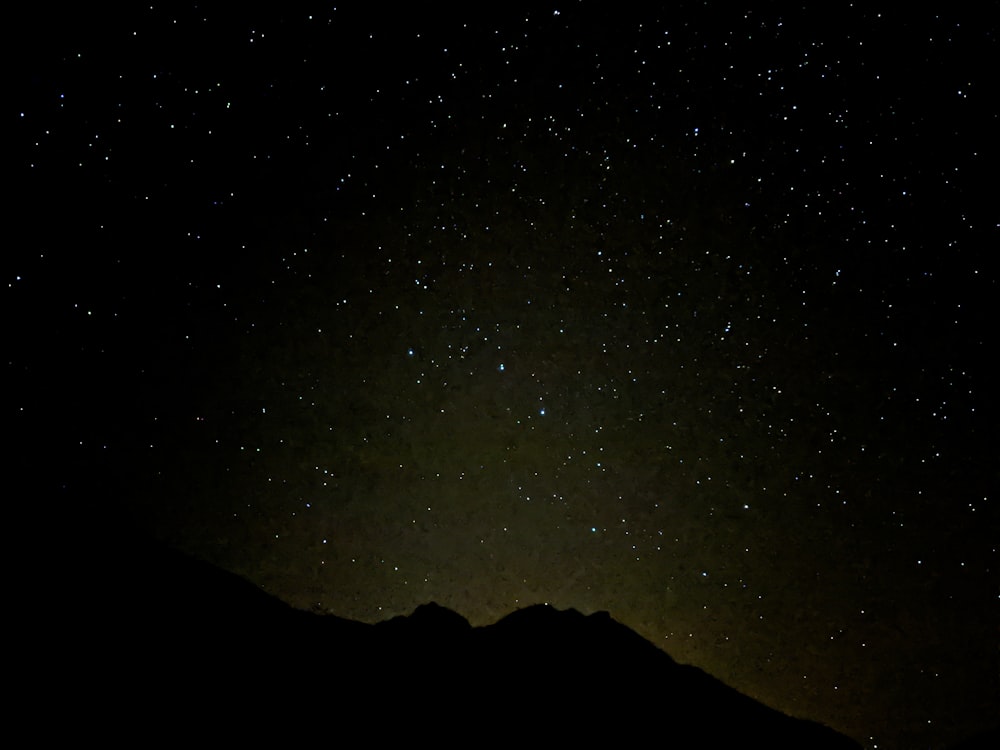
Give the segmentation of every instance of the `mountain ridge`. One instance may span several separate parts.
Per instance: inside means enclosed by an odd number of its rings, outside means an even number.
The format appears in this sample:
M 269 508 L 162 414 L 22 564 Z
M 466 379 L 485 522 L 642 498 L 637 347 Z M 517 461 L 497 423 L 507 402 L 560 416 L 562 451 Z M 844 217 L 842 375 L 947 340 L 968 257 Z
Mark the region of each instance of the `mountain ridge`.
M 74 611 L 86 614 L 61 625 L 62 668 L 79 682 L 73 710 L 86 714 L 106 702 L 148 725 L 176 724 L 196 715 L 209 724 L 224 716 L 247 718 L 337 715 L 339 727 L 366 728 L 373 710 L 392 721 L 376 723 L 382 735 L 434 716 L 436 721 L 474 728 L 492 727 L 490 737 L 516 736 L 519 727 L 558 740 L 663 736 L 665 747 L 719 747 L 751 741 L 771 748 L 859 749 L 859 743 L 819 723 L 787 716 L 742 694 L 694 666 L 684 665 L 604 612 L 587 615 L 542 604 L 517 609 L 490 625 L 473 627 L 462 615 L 431 601 L 410 613 L 373 624 L 295 609 L 242 578 L 164 547 L 137 542 L 117 551 L 105 550 L 87 569 L 89 585 L 80 589 Z M 100 674 L 105 688 L 95 696 L 88 681 Z

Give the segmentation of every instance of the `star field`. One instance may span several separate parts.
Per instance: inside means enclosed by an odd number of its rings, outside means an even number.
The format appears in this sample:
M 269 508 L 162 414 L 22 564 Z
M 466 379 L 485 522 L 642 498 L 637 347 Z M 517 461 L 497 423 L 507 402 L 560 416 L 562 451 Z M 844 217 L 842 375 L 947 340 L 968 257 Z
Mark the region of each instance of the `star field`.
M 998 697 L 993 349 L 996 233 L 996 23 L 947 10 L 686 5 L 642 13 L 577 2 L 471 14 L 363 11 L 318 4 L 220 11 L 152 5 L 118 17 L 31 18 L 13 114 L 16 247 L 6 254 L 7 294 L 17 318 L 8 361 L 8 421 L 44 442 L 45 479 L 67 496 L 101 486 L 100 525 L 141 530 L 243 576 L 295 606 L 376 623 L 434 599 L 481 626 L 534 602 L 610 614 L 674 656 L 785 712 L 824 722 L 873 748 L 944 746 L 993 721 Z

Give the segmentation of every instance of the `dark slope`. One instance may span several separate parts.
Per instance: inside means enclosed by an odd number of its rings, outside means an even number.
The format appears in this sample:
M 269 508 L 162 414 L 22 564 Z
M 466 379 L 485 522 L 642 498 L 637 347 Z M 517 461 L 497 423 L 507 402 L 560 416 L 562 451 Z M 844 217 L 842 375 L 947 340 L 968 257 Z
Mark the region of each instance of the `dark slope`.
M 746 743 L 775 748 L 857 748 L 857 743 L 818 724 L 790 718 L 735 691 L 696 668 L 681 664 L 603 612 L 589 616 L 540 605 L 518 610 L 491 626 L 474 628 L 461 616 L 431 602 L 409 615 L 373 625 L 294 610 L 243 579 L 167 549 L 143 543 L 80 557 L 78 597 L 69 616 L 44 621 L 39 631 L 47 634 L 39 663 L 47 666 L 29 676 L 62 686 L 59 708 L 75 727 L 116 731 L 158 727 L 169 734 L 187 727 L 247 739 L 286 723 L 291 732 L 311 734 L 404 736 L 417 731 L 412 722 L 432 723 L 441 743 L 469 744 L 483 732 L 492 739 L 530 735 L 564 742 L 602 738 L 628 744 L 655 737 L 663 748 L 723 747 Z M 111 707 L 116 720 L 102 726 Z

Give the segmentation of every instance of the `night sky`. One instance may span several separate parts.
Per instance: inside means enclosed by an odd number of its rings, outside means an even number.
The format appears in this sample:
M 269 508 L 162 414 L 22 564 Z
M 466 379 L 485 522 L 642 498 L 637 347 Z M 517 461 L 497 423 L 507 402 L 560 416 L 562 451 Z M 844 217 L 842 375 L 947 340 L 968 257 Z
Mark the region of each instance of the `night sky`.
M 824 722 L 874 748 L 941 747 L 994 720 L 998 710 L 997 459 L 995 376 L 998 221 L 996 138 L 1000 130 L 995 5 L 878 8 L 870 4 L 680 3 L 644 10 L 574 0 L 460 12 L 303 4 L 138 4 L 123 16 L 82 6 L 68 15 L 38 9 L 11 26 L 22 46 L 8 93 L 8 238 L 4 245 L 9 456 L 53 526 L 65 521 L 84 546 L 123 535 L 150 536 L 244 576 L 294 606 L 375 623 L 434 600 L 481 626 L 534 602 L 611 615 L 672 655 L 785 712 Z

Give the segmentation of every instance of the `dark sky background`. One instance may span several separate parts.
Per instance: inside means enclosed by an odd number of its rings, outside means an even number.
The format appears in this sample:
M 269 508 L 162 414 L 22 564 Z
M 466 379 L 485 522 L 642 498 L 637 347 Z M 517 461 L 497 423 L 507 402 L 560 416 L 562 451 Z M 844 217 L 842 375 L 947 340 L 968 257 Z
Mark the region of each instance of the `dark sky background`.
M 780 710 L 824 722 L 875 748 L 940 747 L 995 719 L 998 703 L 997 474 L 995 372 L 998 112 L 996 5 L 891 8 L 888 4 L 678 3 L 646 10 L 574 0 L 467 11 L 335 8 L 328 4 L 137 4 L 127 13 L 39 8 L 10 26 L 21 47 L 7 100 L 11 195 L 5 251 L 9 454 L 53 525 L 66 521 L 85 546 L 145 533 L 244 576 L 295 606 L 376 623 L 434 599 L 480 626 L 533 602 L 610 614 L 668 652 Z

